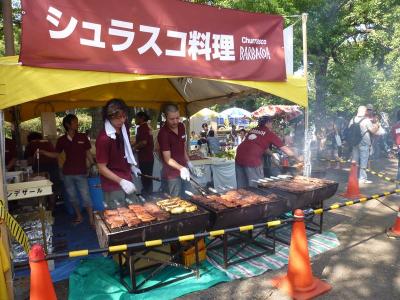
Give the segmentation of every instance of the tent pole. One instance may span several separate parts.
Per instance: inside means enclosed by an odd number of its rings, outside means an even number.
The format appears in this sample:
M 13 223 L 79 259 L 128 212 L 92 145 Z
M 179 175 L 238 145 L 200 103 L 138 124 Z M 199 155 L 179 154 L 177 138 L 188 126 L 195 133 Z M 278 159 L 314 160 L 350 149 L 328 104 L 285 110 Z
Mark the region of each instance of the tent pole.
M 15 106 L 12 108 L 14 131 L 13 137 L 15 140 L 17 151 L 17 158 L 18 160 L 23 159 L 22 143 L 21 139 L 20 130 L 20 119 L 21 121 L 20 114 L 20 108 L 19 106 Z
M 2 201 L 4 206 L 5 206 L 7 211 L 8 211 L 7 195 L 5 189 L 6 185 L 5 178 L 6 167 L 5 169 L 5 146 L 4 123 L 4 114 L 3 110 L 0 110 L 0 124 L 1 128 L 0 133 L 0 183 L 1 181 L 0 188 L 0 198 L 5 200 Z M 2 243 L 5 249 L 6 254 L 8 254 L 7 260 L 11 261 L 10 255 L 11 251 L 10 246 L 11 245 L 10 240 L 5 222 L 0 219 L 0 243 Z M 6 283 L 9 299 L 14 299 L 13 287 L 12 272 L 12 268 L 4 274 L 5 276 Z
M 305 130 L 304 139 L 305 137 L 304 146 L 304 166 L 303 175 L 310 178 L 311 172 L 311 151 L 310 147 L 311 141 L 311 133 L 309 127 L 309 111 L 308 100 L 305 109 Z M 308 66 L 307 51 L 308 53 L 307 44 L 307 24 L 308 14 L 303 12 L 302 17 L 302 29 L 303 51 L 303 62 L 304 76 L 306 80 L 306 85 L 308 81 Z M 308 99 L 308 91 L 306 91 L 307 95 L 307 101 Z

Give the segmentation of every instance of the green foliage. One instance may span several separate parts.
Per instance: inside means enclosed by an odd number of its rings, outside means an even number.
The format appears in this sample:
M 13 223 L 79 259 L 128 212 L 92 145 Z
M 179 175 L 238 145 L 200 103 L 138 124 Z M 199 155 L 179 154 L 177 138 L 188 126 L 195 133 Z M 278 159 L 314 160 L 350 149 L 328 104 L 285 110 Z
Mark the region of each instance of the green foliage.
M 79 112 L 75 115 L 77 115 L 79 122 L 79 126 L 78 131 L 81 132 L 85 132 L 91 128 L 92 117 L 86 113 L 84 112 Z M 41 132 L 41 119 L 39 118 L 35 118 L 21 123 L 21 129 L 29 132 L 32 131 L 36 131 Z M 56 116 L 56 122 L 57 128 L 59 128 L 64 133 L 64 129 L 62 123 L 62 121 L 63 117 L 67 114 L 63 113 L 60 113 L 60 116 Z
M 20 51 L 21 26 L 21 6 L 20 1 L 16 0 L 12 0 L 11 2 L 13 11 L 13 24 L 14 38 L 14 42 L 15 52 L 18 54 Z M 4 56 L 5 54 L 5 50 L 3 24 L 3 19 L 2 6 L 0 2 L 0 56 Z M 5 1 L 7 0 L 2 0 Z
M 399 93 L 394 89 L 400 71 L 396 67 L 399 63 L 399 53 L 398 49 L 400 37 L 399 32 L 399 4 L 398 0 L 381 1 L 375 0 L 367 1 L 327 1 L 310 11 L 309 31 L 310 35 L 309 44 L 311 67 L 311 71 L 314 75 L 316 94 L 315 99 L 310 99 L 320 114 L 329 113 L 344 112 L 349 115 L 354 113 L 359 105 L 373 103 L 378 110 L 392 111 L 398 102 Z

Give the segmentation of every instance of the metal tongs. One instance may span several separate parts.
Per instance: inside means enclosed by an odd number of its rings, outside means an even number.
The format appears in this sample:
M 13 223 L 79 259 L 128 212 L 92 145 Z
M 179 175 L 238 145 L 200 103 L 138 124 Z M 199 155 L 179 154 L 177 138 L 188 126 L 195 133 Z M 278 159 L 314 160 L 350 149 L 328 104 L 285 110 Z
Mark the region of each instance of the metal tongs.
M 135 194 L 142 203 L 146 203 L 146 199 L 140 194 Z M 125 201 L 126 201 L 128 205 L 133 204 L 138 204 L 136 203 L 130 199 L 128 198 L 126 198 Z
M 195 181 L 192 175 L 190 177 L 190 182 L 192 182 L 195 188 L 204 196 L 205 196 L 209 195 L 208 191 L 201 186 L 197 181 L 196 179 Z
M 141 174 L 137 174 L 141 177 L 146 178 L 156 181 L 161 182 L 161 178 L 157 177 L 152 177 L 154 176 L 147 175 L 140 173 Z

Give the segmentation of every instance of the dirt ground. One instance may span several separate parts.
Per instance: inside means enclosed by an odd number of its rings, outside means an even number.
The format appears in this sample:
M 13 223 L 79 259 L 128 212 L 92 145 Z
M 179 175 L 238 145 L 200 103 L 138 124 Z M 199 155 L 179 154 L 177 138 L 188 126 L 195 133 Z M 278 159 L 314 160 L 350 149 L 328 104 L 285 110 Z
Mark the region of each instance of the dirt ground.
M 312 267 L 314 275 L 332 285 L 332 290 L 318 299 L 400 299 L 400 240 L 388 239 L 385 233 L 385 229 L 394 223 L 400 203 L 400 195 L 393 195 L 387 197 L 369 201 L 366 203 L 331 211 L 325 214 L 324 223 L 324 230 L 330 230 L 337 234 L 340 243 L 339 247 L 324 253 L 312 259 Z M 285 295 L 270 286 L 269 280 L 278 274 L 285 274 L 286 268 L 273 272 L 269 272 L 257 277 L 220 284 L 206 290 L 190 294 L 180 298 L 185 300 L 198 299 L 290 299 Z M 318 166 L 326 169 L 326 178 L 334 180 L 339 182 L 339 189 L 336 195 L 324 203 L 324 207 L 345 200 L 338 194 L 346 189 L 349 165 L 344 165 L 338 170 L 322 165 Z M 368 195 L 394 190 L 395 185 L 373 175 L 369 174 L 369 178 L 374 183 L 360 186 L 361 193 Z M 391 178 L 395 178 L 397 171 L 397 160 L 382 159 L 370 162 L 373 170 L 387 172 Z M 68 279 L 54 285 L 59 299 L 68 299 Z M 27 299 L 26 293 L 18 295 L 16 299 Z

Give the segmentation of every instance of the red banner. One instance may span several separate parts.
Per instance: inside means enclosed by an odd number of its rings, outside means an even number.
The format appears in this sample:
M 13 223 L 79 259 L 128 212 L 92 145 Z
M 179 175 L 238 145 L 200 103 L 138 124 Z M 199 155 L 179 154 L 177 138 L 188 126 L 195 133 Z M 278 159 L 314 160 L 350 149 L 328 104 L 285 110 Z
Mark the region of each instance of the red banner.
M 161 74 L 212 78 L 263 81 L 286 81 L 283 41 L 283 18 L 279 16 L 260 14 L 193 4 L 177 0 L 120 0 L 116 1 L 100 0 L 22 0 L 22 42 L 20 60 L 23 65 L 54 68 L 120 72 L 144 74 Z

